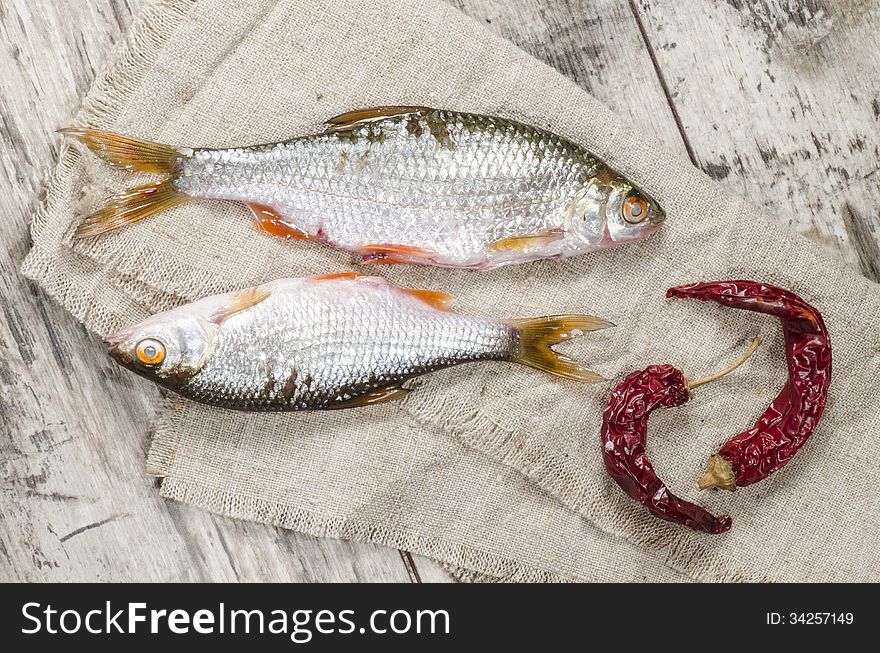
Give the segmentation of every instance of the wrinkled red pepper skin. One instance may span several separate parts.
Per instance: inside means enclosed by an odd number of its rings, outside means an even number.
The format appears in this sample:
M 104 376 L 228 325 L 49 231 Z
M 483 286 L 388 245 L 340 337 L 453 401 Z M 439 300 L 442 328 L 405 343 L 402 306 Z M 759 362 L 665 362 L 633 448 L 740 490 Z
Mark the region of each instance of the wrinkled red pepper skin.
M 718 485 L 730 489 L 761 481 L 787 464 L 810 436 L 822 415 L 826 404 L 831 375 L 831 349 L 829 335 L 820 312 L 790 291 L 767 284 L 741 280 L 737 281 L 709 282 L 674 287 L 667 291 L 667 297 L 688 297 L 705 301 L 712 301 L 735 308 L 769 314 L 779 318 L 782 324 L 789 377 L 789 381 L 752 428 L 737 435 L 727 442 L 717 454 L 731 466 L 735 486 Z
M 647 426 L 649 414 L 655 409 L 680 406 L 689 400 L 686 378 L 682 372 L 670 365 L 655 365 L 628 375 L 613 391 L 605 407 L 601 432 L 603 458 L 608 472 L 627 494 L 647 507 L 649 511 L 660 518 L 682 524 L 694 530 L 715 534 L 727 531 L 732 524 L 729 516 L 716 517 L 701 507 L 675 496 L 657 476 L 646 454 Z

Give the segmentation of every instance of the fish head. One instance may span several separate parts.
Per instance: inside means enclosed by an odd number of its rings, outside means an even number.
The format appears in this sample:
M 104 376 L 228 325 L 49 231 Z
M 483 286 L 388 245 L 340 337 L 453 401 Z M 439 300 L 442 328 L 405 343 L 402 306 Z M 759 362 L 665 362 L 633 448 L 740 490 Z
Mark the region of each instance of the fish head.
M 603 247 L 638 240 L 656 231 L 665 220 L 665 213 L 657 202 L 622 176 L 605 167 L 587 182 L 567 209 L 568 229 L 580 241 L 594 248 Z
M 184 385 L 201 370 L 213 350 L 216 330 L 212 324 L 199 315 L 186 312 L 186 306 L 179 309 L 155 315 L 137 324 L 105 338 L 109 355 L 121 365 L 140 375 L 166 386 L 177 387 Z

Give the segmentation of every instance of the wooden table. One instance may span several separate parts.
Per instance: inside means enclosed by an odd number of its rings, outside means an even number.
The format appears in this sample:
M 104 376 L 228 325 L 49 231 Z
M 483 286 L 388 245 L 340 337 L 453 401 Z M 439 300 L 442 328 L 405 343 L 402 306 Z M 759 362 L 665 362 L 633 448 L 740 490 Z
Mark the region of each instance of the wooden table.
M 156 389 L 131 380 L 105 357 L 99 341 L 17 272 L 30 243 L 28 224 L 40 201 L 44 177 L 57 155 L 60 139 L 54 131 L 70 122 L 82 97 L 144 0 L 5 0 L 0 7 L 0 283 L 0 456 L 3 490 L 0 500 L 0 581 L 98 580 L 447 581 L 452 578 L 437 562 L 372 545 L 314 538 L 268 526 L 230 520 L 160 498 L 143 467 Z M 880 29 L 880 3 L 873 0 L 457 0 L 453 3 L 480 22 L 577 81 L 585 89 L 724 184 L 753 201 L 872 280 L 880 281 L 880 54 L 875 35 Z

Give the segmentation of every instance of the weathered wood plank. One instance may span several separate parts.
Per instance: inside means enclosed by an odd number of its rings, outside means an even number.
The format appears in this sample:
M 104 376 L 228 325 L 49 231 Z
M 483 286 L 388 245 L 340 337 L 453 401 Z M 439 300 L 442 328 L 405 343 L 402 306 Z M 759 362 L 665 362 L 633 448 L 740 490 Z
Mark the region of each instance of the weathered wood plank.
M 500 0 L 449 0 L 452 4 L 488 28 L 577 82 L 580 86 L 634 124 L 653 134 L 671 151 L 685 156 L 686 152 L 661 86 L 631 11 L 625 0 L 522 0 L 515 2 Z
M 440 562 L 420 555 L 413 554 L 412 557 L 415 567 L 418 573 L 418 582 L 427 583 L 445 583 L 456 582 L 453 577 Z
M 29 246 L 28 221 L 37 207 L 44 176 L 55 157 L 59 140 L 53 131 L 69 121 L 93 77 L 143 1 L 139 0 L 90 0 L 74 3 L 15 1 L 0 4 L 0 146 L 0 185 L 5 192 L 0 208 L 0 414 L 0 466 L 3 491 L 0 500 L 0 580 L 39 581 L 124 580 L 409 581 L 407 571 L 397 551 L 369 545 L 314 538 L 257 524 L 238 522 L 158 498 L 153 479 L 145 475 L 144 458 L 157 390 L 109 362 L 98 339 L 86 333 L 67 313 L 20 277 L 17 270 Z
M 14 272 L 27 246 L 24 226 L 46 167 L 54 156 L 52 131 L 73 113 L 80 97 L 140 2 L 93 0 L 63 10 L 18 0 L 0 9 L 0 64 L 12 73 L 0 79 L 0 165 L 13 198 L 0 206 L 0 235 L 7 250 L 0 251 L 0 282 L 6 299 L 0 341 L 7 367 L 0 366 L 4 494 L 0 508 L 6 518 L 0 529 L 0 576 L 7 563 L 20 579 L 267 579 L 332 580 L 408 576 L 396 553 L 312 538 L 229 520 L 158 499 L 142 468 L 153 388 L 122 375 L 101 356 L 99 347 L 62 311 L 21 284 Z M 714 176 L 878 279 L 878 155 L 874 139 L 880 114 L 878 51 L 871 36 L 880 25 L 876 4 L 866 0 L 781 0 L 674 3 L 670 0 L 522 1 L 454 0 L 466 13 L 566 74 L 611 107 Z M 72 388 L 113 385 L 124 421 L 83 409 Z M 421 580 L 449 579 L 442 567 L 415 555 L 413 564 Z
M 870 278 L 880 282 L 878 255 L 880 238 L 880 53 L 875 37 L 880 26 L 880 4 L 873 0 L 702 0 L 684 3 L 673 0 L 631 0 L 634 13 L 643 22 L 647 39 L 670 90 L 670 99 L 699 166 L 712 176 L 766 209 L 781 222 L 808 236 Z

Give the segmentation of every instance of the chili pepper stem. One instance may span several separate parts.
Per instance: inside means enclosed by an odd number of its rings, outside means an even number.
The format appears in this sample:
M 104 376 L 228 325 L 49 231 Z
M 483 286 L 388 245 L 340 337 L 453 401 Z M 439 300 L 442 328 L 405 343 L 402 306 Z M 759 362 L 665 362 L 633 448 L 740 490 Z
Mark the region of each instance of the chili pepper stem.
M 698 488 L 702 490 L 716 487 L 732 491 L 736 489 L 735 476 L 732 467 L 729 462 L 719 455 L 715 454 L 709 458 L 706 475 L 698 482 Z M 740 366 L 755 352 L 762 341 L 759 335 L 753 339 L 749 348 L 744 354 L 728 367 L 712 375 L 687 383 L 688 391 L 692 391 L 696 387 L 719 379 L 728 374 Z
M 731 464 L 720 455 L 714 454 L 708 458 L 707 470 L 705 474 L 698 482 L 698 489 L 703 490 L 713 488 L 719 488 L 731 491 L 736 490 L 735 476 Z
M 736 369 L 746 361 L 756 350 L 763 340 L 757 335 L 753 340 L 749 348 L 744 354 L 728 367 L 718 372 L 706 377 L 693 381 L 687 381 L 688 392 L 697 387 L 717 380 L 728 374 Z

